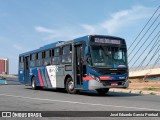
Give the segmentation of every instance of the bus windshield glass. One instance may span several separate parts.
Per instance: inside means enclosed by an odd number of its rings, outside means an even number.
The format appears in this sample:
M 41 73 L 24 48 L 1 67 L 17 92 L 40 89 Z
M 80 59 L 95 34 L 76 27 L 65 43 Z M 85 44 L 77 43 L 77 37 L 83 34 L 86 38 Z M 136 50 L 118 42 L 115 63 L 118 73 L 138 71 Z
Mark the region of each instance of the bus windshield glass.
M 127 55 L 126 48 L 109 46 L 95 45 L 93 45 L 89 48 L 91 48 L 91 55 L 92 65 L 95 67 L 99 67 L 114 68 L 123 68 L 127 67 Z

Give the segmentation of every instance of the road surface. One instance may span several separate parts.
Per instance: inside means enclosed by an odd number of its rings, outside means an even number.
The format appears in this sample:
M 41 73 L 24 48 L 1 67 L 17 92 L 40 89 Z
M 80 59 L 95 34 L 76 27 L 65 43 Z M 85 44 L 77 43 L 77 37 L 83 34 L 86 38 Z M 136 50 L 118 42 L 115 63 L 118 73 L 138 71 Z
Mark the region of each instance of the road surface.
M 131 94 L 125 93 L 116 93 L 110 92 L 104 96 L 99 96 L 96 92 L 92 91 L 88 92 L 81 92 L 77 94 L 74 95 L 63 92 L 62 92 L 55 90 L 32 90 L 30 86 L 18 85 L 0 85 L 0 111 L 160 111 L 160 96 L 150 95 Z M 125 119 L 122 117 L 120 118 L 106 118 L 109 119 L 114 119 L 121 120 Z M 131 119 L 136 119 L 134 118 L 124 118 L 130 120 Z M 159 119 L 157 118 L 147 118 L 150 119 Z M 47 119 L 52 119 L 50 118 L 44 118 Z M 58 118 L 61 119 L 66 119 L 64 118 Z M 76 118 L 79 119 L 84 119 L 82 118 Z M 143 118 L 138 118 L 139 120 Z M 92 118 L 88 118 L 86 119 L 90 119 Z

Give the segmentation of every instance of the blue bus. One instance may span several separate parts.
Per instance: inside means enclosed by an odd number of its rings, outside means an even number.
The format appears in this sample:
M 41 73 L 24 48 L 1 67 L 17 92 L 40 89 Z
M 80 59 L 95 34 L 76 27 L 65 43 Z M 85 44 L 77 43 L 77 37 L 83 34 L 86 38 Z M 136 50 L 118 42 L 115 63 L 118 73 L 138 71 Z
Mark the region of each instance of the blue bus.
M 104 95 L 108 92 L 110 88 L 127 88 L 129 84 L 128 77 L 127 49 L 125 40 L 121 38 L 112 36 L 98 35 L 89 35 L 82 37 L 68 41 L 60 41 L 46 45 L 32 51 L 27 52 L 19 55 L 19 68 L 18 72 L 19 76 L 19 82 L 26 85 L 31 85 L 32 89 L 45 88 L 62 88 L 66 89 L 68 93 L 73 94 L 81 90 L 96 90 L 100 95 Z

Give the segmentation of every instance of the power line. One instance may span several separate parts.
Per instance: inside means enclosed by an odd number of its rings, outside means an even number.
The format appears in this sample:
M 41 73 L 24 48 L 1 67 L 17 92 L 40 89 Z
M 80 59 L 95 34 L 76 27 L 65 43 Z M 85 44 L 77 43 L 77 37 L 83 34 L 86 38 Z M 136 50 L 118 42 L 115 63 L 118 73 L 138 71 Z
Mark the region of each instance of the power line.
M 139 65 L 138 68 L 142 66 L 143 66 L 143 64 L 152 51 L 159 43 L 160 41 L 157 40 L 160 38 L 160 34 L 159 37 L 158 34 L 160 33 L 160 30 L 155 37 L 154 38 L 154 39 L 158 36 L 158 38 L 156 40 L 152 46 L 148 53 Z M 158 41 L 158 42 L 157 43 L 157 41 Z
M 151 33 L 146 40 L 146 41 L 143 42 L 143 43 L 135 53 L 129 62 L 130 63 L 136 55 L 137 53 L 148 40 L 149 38 L 157 28 L 158 27 L 160 23 L 158 23 L 158 24 Z
M 146 66 L 150 65 L 149 64 L 153 59 L 160 50 L 160 43 L 159 45 L 154 53 L 149 61 Z
M 160 60 L 160 55 L 159 55 L 155 62 L 156 63 L 154 63 L 152 68 L 154 68 Z
M 131 67 L 132 69 L 133 65 L 135 65 L 136 64 L 139 59 L 140 59 L 142 55 L 147 49 L 155 39 L 158 35 L 160 32 L 160 30 L 157 34 L 146 47 L 143 51 L 137 58 Z M 148 56 L 149 52 L 148 54 L 145 56 Z M 159 34 L 159 36 L 160 36 L 160 35 Z M 142 60 L 142 62 L 143 62 L 143 61 Z
M 158 15 L 154 21 L 147 30 L 143 35 L 141 38 L 132 50 L 128 56 L 129 57 L 138 45 L 140 42 L 144 37 L 153 25 L 156 21 L 160 15 L 159 13 Z
M 129 47 L 128 50 L 130 49 L 132 45 L 136 42 L 137 39 L 143 31 L 148 24 L 156 13 L 160 7 L 159 5 L 158 7 L 154 13 L 153 13 L 151 17 L 145 25 L 137 36 Z
M 159 61 L 160 59 L 160 54 L 159 54 L 155 62 L 154 63 L 152 68 L 154 68 Z M 159 46 L 160 47 L 160 44 L 159 42 Z M 160 50 L 160 48 L 159 47 L 159 50 Z M 158 53 L 159 53 L 159 52 L 158 51 Z

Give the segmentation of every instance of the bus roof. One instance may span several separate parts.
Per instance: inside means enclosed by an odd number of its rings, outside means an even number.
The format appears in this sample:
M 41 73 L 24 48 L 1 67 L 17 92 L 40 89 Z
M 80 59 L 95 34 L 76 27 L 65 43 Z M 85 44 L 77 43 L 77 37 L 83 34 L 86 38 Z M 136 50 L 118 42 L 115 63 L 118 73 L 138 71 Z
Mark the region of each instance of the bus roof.
M 59 41 L 45 45 L 37 49 L 30 51 L 20 54 L 20 56 L 27 56 L 31 54 L 32 53 L 37 53 L 37 52 L 49 49 L 56 47 L 57 47 L 57 44 L 59 46 L 65 44 L 73 42 L 78 42 L 82 40 L 83 39 L 85 41 L 87 41 L 89 37 L 93 37 L 91 36 L 96 37 L 109 37 L 121 40 L 125 40 L 122 38 L 113 36 L 103 35 L 85 35 L 87 36 L 80 37 L 72 40 L 66 41 Z

